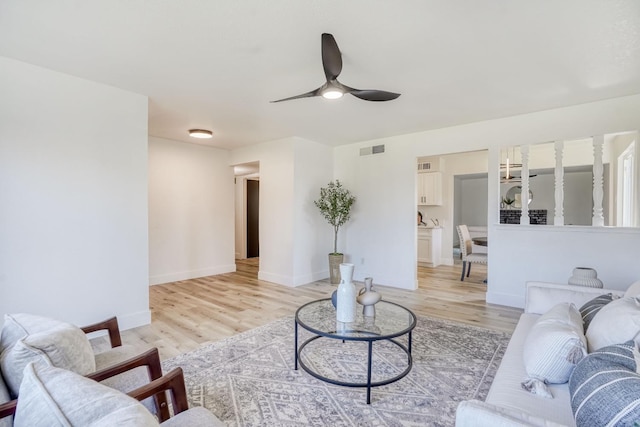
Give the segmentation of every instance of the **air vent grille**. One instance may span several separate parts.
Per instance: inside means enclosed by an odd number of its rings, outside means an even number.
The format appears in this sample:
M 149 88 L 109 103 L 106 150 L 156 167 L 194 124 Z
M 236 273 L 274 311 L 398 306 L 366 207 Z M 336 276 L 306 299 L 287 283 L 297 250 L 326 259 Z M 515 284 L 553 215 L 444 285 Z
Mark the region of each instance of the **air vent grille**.
M 422 163 L 418 163 L 418 171 L 431 171 L 432 167 L 432 163 L 430 162 L 420 162 Z
M 360 148 L 360 156 L 362 156 L 374 154 L 380 154 L 385 152 L 385 146 L 383 145 L 375 145 L 377 146 L 373 146 Z

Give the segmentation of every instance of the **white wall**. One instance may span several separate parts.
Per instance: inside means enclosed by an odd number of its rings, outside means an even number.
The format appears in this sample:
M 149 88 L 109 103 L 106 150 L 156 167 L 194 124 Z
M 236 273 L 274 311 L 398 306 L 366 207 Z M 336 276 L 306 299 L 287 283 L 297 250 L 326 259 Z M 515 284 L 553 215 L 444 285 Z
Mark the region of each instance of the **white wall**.
M 313 199 L 321 186 L 332 180 L 331 155 L 331 148 L 296 137 L 292 137 L 233 150 L 231 154 L 231 164 L 240 164 L 258 161 L 260 165 L 260 237 L 260 261 L 258 278 L 264 280 L 288 286 L 295 286 L 328 277 L 328 265 L 321 265 L 321 259 L 325 258 L 330 249 L 331 233 L 326 236 L 316 232 L 323 227 L 322 218 L 313 204 Z
M 83 325 L 117 315 L 123 329 L 150 323 L 148 296 L 147 145 L 147 97 L 0 57 L 0 290 L 0 313 L 28 312 L 57 318 Z
M 149 136 L 149 281 L 151 285 L 235 271 L 234 250 L 234 183 L 233 170 L 229 165 L 230 155 L 228 151 L 206 146 L 185 143 Z
M 598 265 L 606 264 L 610 270 L 616 269 L 625 275 L 612 278 L 611 285 L 622 287 L 629 277 L 640 278 L 640 264 L 636 262 L 640 236 L 635 229 L 623 234 L 618 230 L 602 229 L 597 233 L 577 232 L 558 240 L 558 234 L 550 234 L 537 227 L 529 227 L 495 234 L 499 220 L 499 179 L 500 147 L 521 144 L 530 144 L 547 141 L 577 139 L 585 136 L 612 133 L 640 128 L 640 94 L 587 104 L 383 139 L 344 146 L 336 148 L 335 176 L 356 188 L 360 207 L 365 207 L 365 213 L 346 229 L 347 252 L 355 259 L 365 258 L 374 262 L 375 266 L 371 272 L 375 282 L 403 288 L 416 287 L 415 176 L 415 162 L 417 157 L 489 149 L 489 184 L 488 202 L 489 236 L 489 280 L 487 298 L 489 302 L 522 306 L 524 301 L 524 281 L 539 279 L 539 273 L 543 268 L 552 273 L 545 278 L 565 282 L 577 261 L 565 256 L 549 257 L 551 246 L 554 253 L 570 253 L 579 244 L 599 259 Z M 387 151 L 376 160 L 375 169 L 366 167 L 358 156 L 359 148 L 384 143 Z M 528 242 L 521 236 L 535 234 L 536 247 L 527 247 L 521 242 Z M 504 244 L 498 244 L 494 239 L 501 239 Z M 629 250 L 635 244 L 636 250 Z
M 333 251 L 333 227 L 322 217 L 314 203 L 319 197 L 321 187 L 325 187 L 332 180 L 333 164 L 333 148 L 310 141 L 298 138 L 294 146 L 295 154 L 294 183 L 294 214 L 295 222 L 294 227 L 293 280 L 296 286 L 329 277 L 328 254 Z

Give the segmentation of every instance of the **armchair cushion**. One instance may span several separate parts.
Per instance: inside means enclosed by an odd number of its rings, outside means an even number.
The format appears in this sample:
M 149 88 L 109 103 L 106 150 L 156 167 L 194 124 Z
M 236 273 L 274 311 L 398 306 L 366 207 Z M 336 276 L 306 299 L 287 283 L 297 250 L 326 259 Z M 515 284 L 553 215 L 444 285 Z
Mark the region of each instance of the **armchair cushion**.
M 194 407 L 186 411 L 181 412 L 160 424 L 163 427 L 180 427 L 184 426 L 195 427 L 223 427 L 226 425 L 213 416 L 211 412 L 202 407 Z
M 148 371 L 145 367 L 138 367 L 101 381 L 101 384 L 105 385 L 125 393 L 129 392 L 150 382 L 151 380 Z M 123 345 L 95 355 L 95 360 L 96 370 L 100 370 L 112 366 L 130 359 L 141 354 L 144 350 L 131 345 Z M 151 413 L 156 413 L 157 409 L 151 397 L 142 402 Z
M 11 347 L 5 350 L 0 357 L 0 365 L 4 378 L 13 397 L 17 397 L 25 366 L 32 362 L 42 366 L 54 366 L 72 371 L 84 375 L 94 372 L 96 368 L 94 355 L 90 344 L 84 332 L 75 326 L 62 324 L 49 330 L 27 335 L 20 339 Z
M 31 427 L 68 426 L 72 425 L 97 427 L 116 426 L 158 426 L 157 421 L 138 401 L 124 394 L 67 370 L 38 365 L 31 363 L 25 368 L 14 423 L 16 427 L 27 426 Z
M 11 396 L 3 378 L 0 374 L 0 404 L 8 402 L 11 400 Z M 13 423 L 12 421 L 12 417 L 6 417 L 1 419 L 0 420 L 0 427 L 12 427 Z

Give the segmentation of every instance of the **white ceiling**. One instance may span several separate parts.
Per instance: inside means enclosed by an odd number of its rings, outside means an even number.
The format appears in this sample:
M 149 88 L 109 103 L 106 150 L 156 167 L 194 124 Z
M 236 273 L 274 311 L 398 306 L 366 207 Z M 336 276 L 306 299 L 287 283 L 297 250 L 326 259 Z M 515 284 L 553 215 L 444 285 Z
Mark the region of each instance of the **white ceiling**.
M 188 128 L 212 129 L 216 137 L 205 144 L 227 149 L 295 135 L 332 146 L 640 93 L 640 1 L 636 0 L 348 0 L 0 0 L 0 55 L 149 96 L 149 134 L 189 142 L 202 143 L 187 136 Z M 366 102 L 349 95 L 335 102 L 316 97 L 273 104 L 268 101 L 304 93 L 324 83 L 319 41 L 323 32 L 333 33 L 342 52 L 344 65 L 339 81 L 360 89 L 380 89 L 403 94 L 396 101 Z

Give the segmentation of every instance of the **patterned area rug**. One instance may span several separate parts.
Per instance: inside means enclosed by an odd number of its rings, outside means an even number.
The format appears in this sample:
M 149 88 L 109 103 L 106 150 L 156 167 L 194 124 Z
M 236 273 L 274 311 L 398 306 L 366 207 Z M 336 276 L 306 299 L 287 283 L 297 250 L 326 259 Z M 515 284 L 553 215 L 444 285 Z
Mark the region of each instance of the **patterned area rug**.
M 294 317 L 286 317 L 263 326 L 208 345 L 163 362 L 165 371 L 180 366 L 184 371 L 191 406 L 205 406 L 229 426 L 454 426 L 456 405 L 462 400 L 474 398 L 484 400 L 509 339 L 509 334 L 418 316 L 417 325 L 413 332 L 413 368 L 407 376 L 397 382 L 371 389 L 371 405 L 366 405 L 366 389 L 335 386 L 316 379 L 302 370 L 294 370 Z M 303 356 L 306 363 L 330 377 L 352 381 L 366 381 L 367 344 L 327 339 L 317 339 L 305 348 Z M 406 357 L 396 345 L 375 343 L 373 381 L 396 374 L 406 368 Z M 301 341 L 312 336 L 300 328 Z

